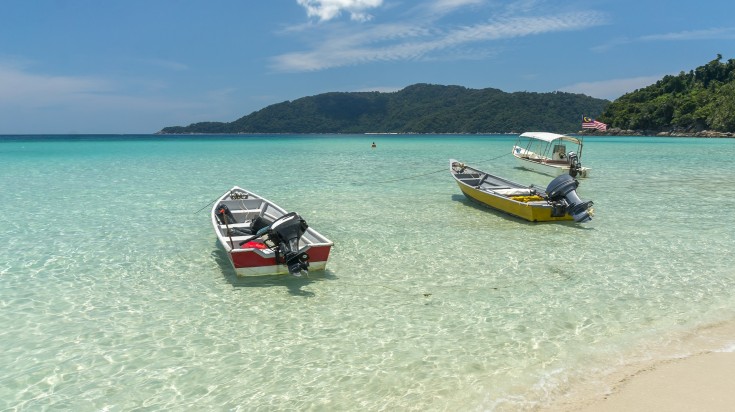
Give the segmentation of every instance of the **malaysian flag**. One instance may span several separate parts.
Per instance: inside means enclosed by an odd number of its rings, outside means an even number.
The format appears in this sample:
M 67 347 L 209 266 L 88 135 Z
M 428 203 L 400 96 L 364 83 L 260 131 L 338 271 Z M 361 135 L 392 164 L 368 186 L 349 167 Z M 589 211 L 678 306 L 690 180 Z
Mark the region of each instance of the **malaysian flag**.
M 607 127 L 607 124 L 598 121 L 590 118 L 588 117 L 583 117 L 582 128 L 585 129 L 596 129 L 602 131 L 606 131 Z

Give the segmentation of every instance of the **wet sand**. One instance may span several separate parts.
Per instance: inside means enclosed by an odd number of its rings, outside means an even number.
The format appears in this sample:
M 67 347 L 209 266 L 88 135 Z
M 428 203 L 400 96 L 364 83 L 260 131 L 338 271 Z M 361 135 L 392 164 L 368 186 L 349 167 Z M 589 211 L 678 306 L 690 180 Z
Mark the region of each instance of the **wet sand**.
M 639 411 L 722 411 L 735 410 L 735 352 L 706 352 L 682 359 L 674 359 L 660 362 L 626 377 L 613 387 L 611 393 L 603 397 L 583 402 L 576 406 L 570 406 L 569 411 L 589 412 L 624 411 L 632 412 Z

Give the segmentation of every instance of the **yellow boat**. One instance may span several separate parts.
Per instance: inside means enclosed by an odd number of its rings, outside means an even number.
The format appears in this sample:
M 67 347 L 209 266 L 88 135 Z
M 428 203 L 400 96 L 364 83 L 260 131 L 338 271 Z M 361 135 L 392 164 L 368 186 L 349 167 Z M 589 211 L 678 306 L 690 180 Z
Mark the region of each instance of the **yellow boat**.
M 464 195 L 470 199 L 491 208 L 532 222 L 565 221 L 573 220 L 580 223 L 590 221 L 593 214 L 592 201 L 583 201 L 577 196 L 576 192 L 579 182 L 568 174 L 560 175 L 550 182 L 545 191 L 531 186 L 525 186 L 500 177 L 483 172 L 456 160 L 450 158 L 450 171 Z

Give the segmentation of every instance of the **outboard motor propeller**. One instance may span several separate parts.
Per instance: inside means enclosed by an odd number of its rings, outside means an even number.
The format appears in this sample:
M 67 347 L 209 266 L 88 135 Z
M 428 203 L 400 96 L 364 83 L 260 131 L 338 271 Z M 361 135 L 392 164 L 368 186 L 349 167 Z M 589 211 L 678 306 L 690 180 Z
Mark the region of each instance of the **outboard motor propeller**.
M 309 226 L 296 212 L 291 212 L 278 219 L 265 229 L 269 240 L 275 245 L 276 252 L 282 256 L 288 268 L 290 275 L 299 276 L 308 272 L 308 253 L 299 253 L 299 240 Z
M 590 221 L 593 214 L 592 206 L 594 202 L 590 201 L 584 202 L 578 196 L 576 192 L 579 182 L 568 174 L 564 174 L 557 177 L 548 184 L 546 191 L 549 201 L 556 202 L 561 202 L 565 204 L 568 212 L 574 219 L 575 221 L 580 223 Z
M 570 166 L 569 171 L 569 175 L 573 177 L 576 177 L 579 172 L 581 171 L 582 167 L 580 162 L 576 153 L 572 151 L 568 153 L 568 157 Z

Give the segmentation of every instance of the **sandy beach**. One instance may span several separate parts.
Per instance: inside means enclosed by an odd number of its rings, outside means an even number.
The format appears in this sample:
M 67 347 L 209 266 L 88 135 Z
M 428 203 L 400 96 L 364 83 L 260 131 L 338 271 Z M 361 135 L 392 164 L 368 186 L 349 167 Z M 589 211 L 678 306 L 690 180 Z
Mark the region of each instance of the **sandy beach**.
M 735 409 L 735 352 L 707 352 L 686 358 L 664 361 L 627 377 L 618 383 L 609 395 L 596 399 L 582 401 L 576 405 L 569 405 L 568 411 L 591 412 L 624 411 L 726 411 Z
M 607 384 L 608 389 L 604 393 L 592 392 L 585 388 L 551 406 L 548 410 L 572 412 L 601 412 L 624 411 L 628 412 L 657 411 L 675 412 L 680 411 L 694 411 L 703 412 L 735 410 L 735 346 L 732 342 L 732 338 L 735 334 L 735 322 L 730 321 L 700 328 L 690 333 L 668 349 L 688 355 L 674 356 L 667 349 L 663 349 L 669 356 L 655 357 L 647 361 L 632 363 L 603 379 Z

